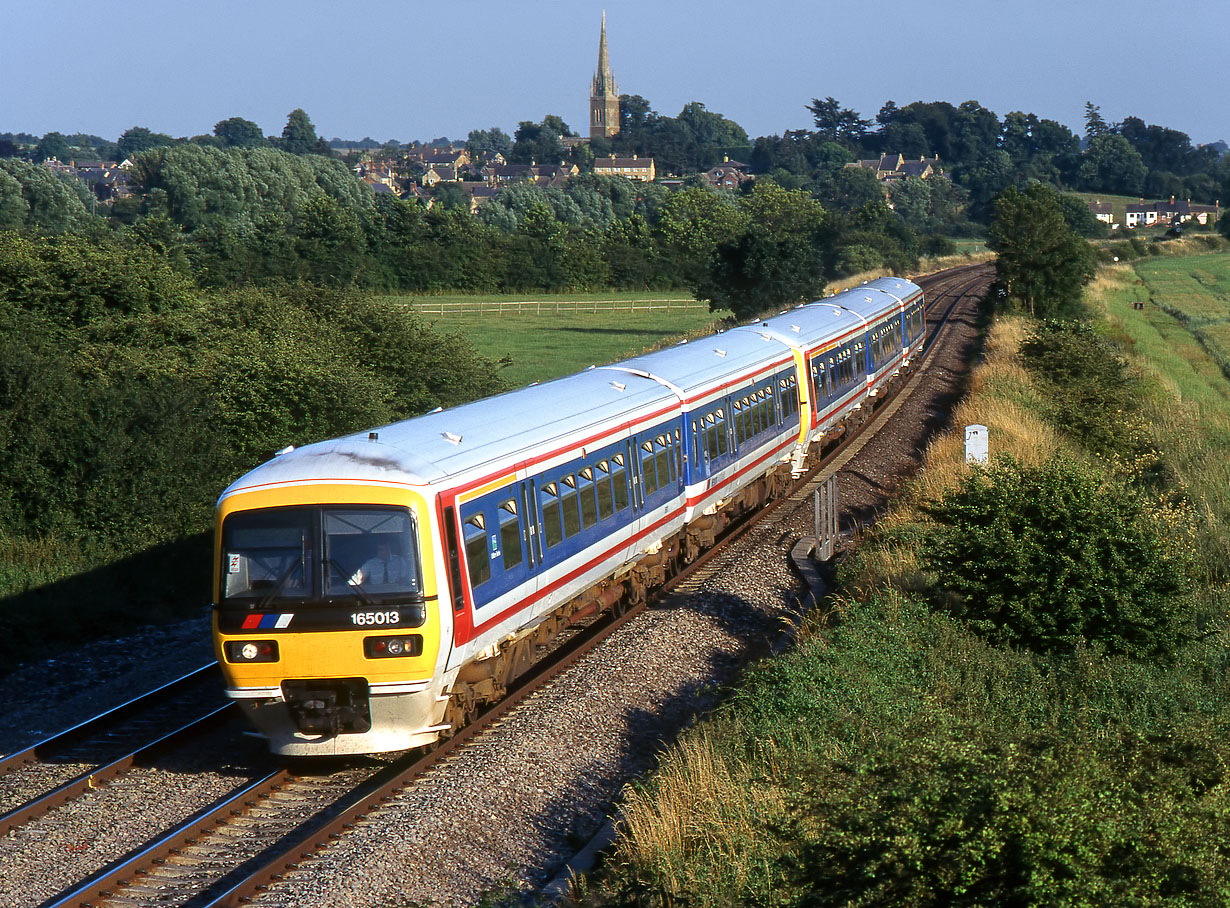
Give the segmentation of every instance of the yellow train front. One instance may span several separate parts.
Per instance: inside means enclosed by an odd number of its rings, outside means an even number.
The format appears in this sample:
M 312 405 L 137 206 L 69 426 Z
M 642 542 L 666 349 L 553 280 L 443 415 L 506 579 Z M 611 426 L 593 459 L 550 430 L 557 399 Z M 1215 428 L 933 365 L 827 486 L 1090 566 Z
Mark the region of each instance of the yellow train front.
M 449 612 L 439 610 L 428 497 L 404 484 L 346 480 L 348 456 L 325 453 L 314 458 L 327 468 L 305 479 L 301 457 L 279 457 L 235 483 L 220 499 L 217 512 L 214 642 L 230 698 L 236 699 L 275 753 L 287 755 L 339 755 L 399 750 L 431 743 L 441 730 L 447 697 L 442 691 L 442 665 L 451 629 Z M 279 476 L 282 461 L 300 461 L 293 471 Z M 370 464 L 356 472 L 371 475 Z

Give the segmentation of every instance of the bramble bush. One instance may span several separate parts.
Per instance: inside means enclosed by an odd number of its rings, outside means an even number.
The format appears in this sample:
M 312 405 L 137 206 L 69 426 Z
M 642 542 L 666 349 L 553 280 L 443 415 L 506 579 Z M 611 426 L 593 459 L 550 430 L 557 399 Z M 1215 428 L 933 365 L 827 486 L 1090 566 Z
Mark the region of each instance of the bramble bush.
M 1029 467 L 1004 454 L 986 468 L 976 468 L 961 487 L 924 508 L 937 526 L 920 551 L 924 567 L 934 573 L 937 592 L 947 608 L 996 643 L 1024 646 L 1034 650 L 1072 652 L 1085 640 L 1115 654 L 1166 659 L 1193 636 L 1195 616 L 1191 590 L 1194 568 L 1189 555 L 1136 494 L 1080 463 L 1058 459 Z

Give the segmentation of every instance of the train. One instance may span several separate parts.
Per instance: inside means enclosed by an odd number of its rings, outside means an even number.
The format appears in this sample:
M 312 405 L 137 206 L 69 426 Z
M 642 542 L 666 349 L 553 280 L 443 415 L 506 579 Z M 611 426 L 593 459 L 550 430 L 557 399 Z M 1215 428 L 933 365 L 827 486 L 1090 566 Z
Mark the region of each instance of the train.
M 599 612 L 630 608 L 706 549 L 732 520 L 776 496 L 805 471 L 809 456 L 867 415 L 878 396 L 918 358 L 925 331 L 925 299 L 918 284 L 888 276 L 754 322 L 613 364 L 339 438 L 283 450 L 230 485 L 217 500 L 212 634 L 226 689 L 274 752 L 289 757 L 370 754 L 428 746 L 462 727 L 536 661 L 561 631 Z

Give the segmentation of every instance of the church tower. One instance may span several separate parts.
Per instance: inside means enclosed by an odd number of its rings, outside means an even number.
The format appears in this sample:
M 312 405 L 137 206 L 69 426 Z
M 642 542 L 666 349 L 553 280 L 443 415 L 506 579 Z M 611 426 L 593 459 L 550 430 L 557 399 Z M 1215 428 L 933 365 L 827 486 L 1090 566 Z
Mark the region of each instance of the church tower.
M 609 63 L 605 26 L 605 12 L 603 12 L 597 72 L 593 77 L 590 101 L 590 139 L 617 135 L 620 129 L 619 116 L 619 95 Z

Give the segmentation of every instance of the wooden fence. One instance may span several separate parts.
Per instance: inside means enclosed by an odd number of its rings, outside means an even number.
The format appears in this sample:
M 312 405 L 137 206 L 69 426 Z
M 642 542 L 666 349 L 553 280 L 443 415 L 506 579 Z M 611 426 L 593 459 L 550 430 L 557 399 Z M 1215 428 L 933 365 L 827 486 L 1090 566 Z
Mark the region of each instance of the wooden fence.
M 460 300 L 436 300 L 426 299 L 409 301 L 402 304 L 418 313 L 442 315 L 514 313 L 525 314 L 591 313 L 606 312 L 641 312 L 692 309 L 708 309 L 708 303 L 688 298 L 677 299 L 607 300 L 510 300 L 488 299 Z

